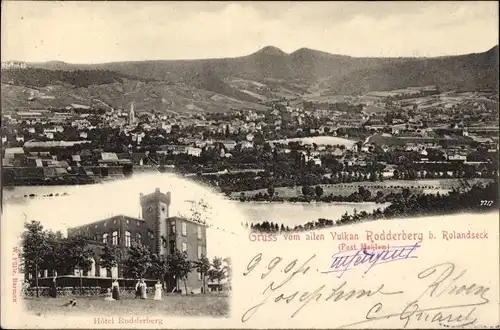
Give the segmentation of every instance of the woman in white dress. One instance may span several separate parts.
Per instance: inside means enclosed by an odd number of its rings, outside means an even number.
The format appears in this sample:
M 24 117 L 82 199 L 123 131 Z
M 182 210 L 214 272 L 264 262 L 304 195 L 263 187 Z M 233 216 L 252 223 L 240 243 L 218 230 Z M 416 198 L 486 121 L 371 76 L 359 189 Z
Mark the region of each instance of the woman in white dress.
M 147 285 L 144 280 L 145 279 L 141 279 L 140 287 L 139 285 L 140 291 L 141 299 L 147 299 Z
M 115 299 L 114 300 L 112 296 L 112 292 L 111 288 L 108 288 L 107 291 L 106 295 L 104 300 L 109 301 L 114 301 Z
M 155 291 L 154 300 L 162 300 L 162 285 L 160 281 L 159 279 L 155 285 Z

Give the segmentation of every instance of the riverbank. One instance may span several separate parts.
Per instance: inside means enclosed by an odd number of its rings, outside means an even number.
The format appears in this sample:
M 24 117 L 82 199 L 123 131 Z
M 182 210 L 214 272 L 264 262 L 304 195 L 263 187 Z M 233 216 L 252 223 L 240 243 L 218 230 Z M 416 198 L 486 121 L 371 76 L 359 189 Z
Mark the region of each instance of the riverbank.
M 305 199 L 302 190 L 303 186 L 283 187 L 274 187 L 274 195 L 272 199 L 269 198 L 268 190 L 264 189 L 236 192 L 231 193 L 228 197 L 232 200 L 239 202 L 292 203 L 315 203 L 350 202 L 354 203 L 365 202 L 377 202 L 376 198 L 363 199 L 355 198 L 350 199 L 348 198 L 359 191 L 361 187 L 370 191 L 372 198 L 376 196 L 378 191 L 381 191 L 384 196 L 401 193 L 402 189 L 408 188 L 411 193 L 441 194 L 445 194 L 455 188 L 460 188 L 467 185 L 472 186 L 479 183 L 485 185 L 494 180 L 477 178 L 468 180 L 460 179 L 389 180 L 381 182 L 360 182 L 316 185 L 323 189 L 322 197 L 318 201 L 315 197 L 315 191 L 311 191 L 311 195 Z M 74 191 L 86 187 L 100 185 L 114 180 L 107 180 L 103 182 L 87 185 L 40 185 L 6 186 L 2 187 L 2 193 L 4 201 L 15 200 L 20 200 L 30 198 L 48 198 L 68 195 Z M 387 200 L 379 199 L 378 202 L 383 202 Z M 260 193 L 262 195 L 254 197 Z
M 330 184 L 323 184 L 317 185 L 323 189 L 323 196 L 333 195 L 340 196 L 348 196 L 359 191 L 360 186 L 374 193 L 381 190 L 384 195 L 401 192 L 402 189 L 407 188 L 413 193 L 414 192 L 441 194 L 449 192 L 454 188 L 460 188 L 464 186 L 472 186 L 479 183 L 486 185 L 494 179 L 479 178 L 471 179 L 459 179 L 452 178 L 448 179 L 434 179 L 412 180 L 388 180 L 381 182 L 371 182 L 367 181 L 361 182 Z M 298 198 L 303 196 L 303 186 L 294 186 L 290 187 L 273 187 L 275 196 L 278 203 L 280 198 L 288 199 L 293 198 Z M 240 200 L 243 196 L 248 199 L 260 193 L 262 195 L 268 194 L 268 189 L 261 189 L 257 190 L 253 190 L 234 192 L 230 193 L 230 198 Z
M 408 193 L 397 197 L 388 205 L 384 208 L 377 208 L 371 211 L 356 211 L 350 214 L 347 212 L 338 217 L 318 217 L 316 221 L 308 221 L 293 227 L 284 225 L 284 223 L 270 221 L 266 221 L 250 224 L 251 230 L 263 232 L 274 232 L 279 231 L 283 232 L 311 230 L 381 219 L 389 219 L 438 215 L 443 215 L 461 213 L 475 213 L 498 212 L 499 208 L 498 195 L 498 181 L 493 181 L 484 186 L 476 185 L 465 191 L 451 191 L 450 193 L 443 195 L 424 194 L 414 195 Z

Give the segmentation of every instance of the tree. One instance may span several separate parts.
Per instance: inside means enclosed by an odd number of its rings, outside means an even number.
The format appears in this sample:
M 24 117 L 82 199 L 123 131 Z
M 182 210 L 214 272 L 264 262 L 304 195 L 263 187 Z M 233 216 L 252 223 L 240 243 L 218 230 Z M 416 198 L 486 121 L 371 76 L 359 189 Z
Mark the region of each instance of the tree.
M 151 260 L 151 271 L 153 275 L 154 276 L 163 283 L 165 282 L 165 278 L 168 273 L 171 272 L 171 267 L 169 258 L 164 255 L 153 254 Z
M 80 281 L 80 293 L 83 294 L 83 272 L 89 271 L 92 265 L 91 258 L 93 258 L 93 252 L 89 249 L 86 241 L 83 236 L 75 236 L 67 239 L 64 245 L 66 260 L 67 264 L 73 268 L 79 269 Z
M 219 289 L 220 289 L 220 283 L 226 276 L 223 268 L 222 267 L 222 259 L 215 256 L 212 262 L 212 268 L 209 270 L 208 275 L 210 280 L 213 281 L 217 281 Z
M 312 188 L 310 186 L 306 185 L 302 186 L 302 193 L 304 196 L 308 196 L 308 195 L 312 194 Z
M 206 294 L 206 278 L 210 269 L 210 264 L 209 260 L 206 256 L 202 255 L 201 259 L 197 261 L 194 262 L 194 267 L 195 265 L 197 272 L 201 274 L 200 275 L 202 280 L 202 288 L 203 288 L 202 292 Z
M 224 270 L 228 280 L 229 289 L 230 288 L 232 287 L 232 261 L 230 257 L 226 258 L 224 260 L 226 264 L 224 267 Z
M 275 190 L 273 186 L 269 186 L 267 189 L 267 191 L 271 199 L 274 196 L 275 192 Z
M 151 266 L 151 253 L 148 247 L 143 244 L 134 241 L 128 251 L 126 258 L 124 262 L 125 275 L 128 277 L 132 277 L 136 279 L 142 278 L 147 271 Z
M 189 216 L 183 215 L 180 216 L 187 219 L 194 220 L 200 223 L 206 223 L 206 222 L 210 217 L 211 207 L 205 200 L 201 199 L 197 201 L 191 200 L 186 201 L 191 204 L 189 211 L 190 211 L 190 215 Z
M 31 273 L 35 273 L 36 296 L 39 297 L 39 290 L 38 281 L 40 269 L 40 265 L 44 262 L 48 254 L 48 246 L 46 236 L 43 230 L 43 226 L 37 221 L 33 221 L 30 223 L 25 223 L 25 232 L 23 233 L 22 252 L 21 254 L 23 261 L 25 271 Z
M 340 224 L 346 224 L 351 222 L 351 218 L 346 211 L 341 217 L 341 219 L 339 221 Z
M 186 282 L 188 274 L 191 272 L 192 266 L 191 261 L 189 260 L 186 252 L 181 252 L 177 250 L 173 253 L 168 255 L 170 266 L 171 264 L 171 272 L 175 280 L 176 284 L 176 288 L 178 289 L 178 281 L 179 279 L 183 280 L 185 287 L 185 291 L 188 295 L 187 288 L 187 282 Z
M 116 246 L 114 246 L 106 245 L 103 251 L 100 256 L 100 266 L 104 268 L 110 272 L 112 268 L 117 267 L 120 262 L 122 257 L 121 250 Z
M 61 270 L 66 273 L 67 267 L 65 260 L 65 255 L 64 246 L 65 240 L 63 237 L 61 232 L 59 231 L 55 233 L 50 230 L 49 231 L 45 231 L 46 235 L 46 239 L 48 250 L 43 265 L 43 269 Z
M 315 193 L 318 199 L 321 198 L 322 194 L 323 196 L 324 191 L 322 187 L 318 185 L 318 186 L 315 187 Z
M 361 197 L 363 202 L 364 201 L 369 201 L 371 198 L 371 194 L 370 190 L 367 189 L 362 186 L 361 185 L 358 189 L 358 193 Z
M 406 200 L 411 196 L 411 192 L 409 188 L 403 188 L 402 191 L 402 195 L 405 200 Z

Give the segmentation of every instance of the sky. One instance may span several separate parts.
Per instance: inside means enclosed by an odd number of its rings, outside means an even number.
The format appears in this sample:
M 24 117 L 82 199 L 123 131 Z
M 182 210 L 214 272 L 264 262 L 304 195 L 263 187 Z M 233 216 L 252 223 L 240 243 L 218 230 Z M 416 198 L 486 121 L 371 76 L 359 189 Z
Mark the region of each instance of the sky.
M 498 44 L 498 3 L 494 1 L 486 2 L 262 2 L 57 2 L 2 1 L 1 34 L 1 60 L 16 60 L 32 62 L 47 61 L 62 61 L 74 63 L 94 63 L 139 60 L 217 58 L 248 55 L 265 46 L 273 45 L 288 53 L 304 47 L 332 53 L 360 57 L 438 56 L 482 52 Z
M 4 194 L 4 201 L 2 219 L 9 223 L 9 235 L 2 234 L 2 238 L 11 241 L 17 239 L 23 230 L 24 221 L 38 220 L 45 228 L 66 234 L 68 228 L 88 224 L 92 222 L 118 215 L 124 215 L 132 217 L 138 217 L 140 213 L 139 193 L 150 194 L 158 187 L 163 194 L 170 190 L 172 200 L 169 210 L 169 216 L 178 216 L 193 217 L 192 204 L 188 201 L 202 202 L 210 206 L 208 210 L 200 209 L 202 219 L 208 224 L 207 233 L 208 249 L 207 253 L 209 257 L 217 256 L 228 257 L 228 244 L 238 245 L 237 239 L 241 240 L 243 228 L 240 223 L 249 221 L 246 215 L 242 213 L 238 204 L 228 200 L 220 194 L 191 180 L 172 174 L 151 173 L 134 176 L 126 180 L 118 180 L 97 185 L 36 187 L 37 188 L 16 188 L 7 194 L 12 196 L 21 196 L 21 201 L 16 203 L 11 200 Z M 30 194 L 34 193 L 39 197 L 31 199 L 22 198 L 25 193 Z M 51 197 L 42 197 L 50 193 L 67 194 L 67 196 Z M 2 226 L 2 230 L 7 229 Z

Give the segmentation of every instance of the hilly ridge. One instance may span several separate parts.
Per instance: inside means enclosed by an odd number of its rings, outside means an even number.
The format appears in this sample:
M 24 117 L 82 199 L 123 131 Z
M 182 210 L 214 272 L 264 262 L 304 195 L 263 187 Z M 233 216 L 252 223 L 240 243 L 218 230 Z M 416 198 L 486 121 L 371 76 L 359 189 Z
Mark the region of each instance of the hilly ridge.
M 433 72 L 437 83 L 441 82 L 446 85 L 449 81 L 463 81 L 467 78 L 475 79 L 482 76 L 492 80 L 498 80 L 497 76 L 489 74 L 498 66 L 498 45 L 484 53 L 432 58 L 361 58 L 331 54 L 306 48 L 302 48 L 292 53 L 288 54 L 273 46 L 268 46 L 250 55 L 232 58 L 192 60 L 175 60 L 120 62 L 91 65 L 75 65 L 58 62 L 30 64 L 30 66 L 48 69 L 70 70 L 75 69 L 95 69 L 115 71 L 126 75 L 172 82 L 172 83 L 183 82 L 195 85 L 200 80 L 225 80 L 234 77 L 259 81 L 267 79 L 273 79 L 295 81 L 310 84 L 323 80 L 328 88 L 328 83 L 337 88 L 335 80 L 348 81 L 354 85 L 361 86 L 365 84 L 360 79 L 368 78 L 381 80 L 382 86 L 387 79 L 396 81 L 409 73 L 411 66 L 416 67 L 411 73 L 412 78 L 423 69 Z M 403 87 L 408 83 L 419 84 L 419 79 L 414 78 L 401 82 L 398 87 Z M 465 77 L 460 70 L 464 68 L 468 70 Z M 478 71 L 474 76 L 469 68 L 474 68 Z M 437 76 L 442 72 L 444 76 L 438 80 Z M 205 83 L 201 83 L 202 87 L 207 87 Z M 356 88 L 366 91 L 365 88 Z M 425 82 L 429 83 L 430 77 Z
M 42 70 L 36 74 L 48 77 L 46 83 L 40 82 L 41 87 L 63 83 L 56 77 L 72 75 L 64 72 L 75 72 L 82 76 L 82 84 L 79 79 L 69 79 L 69 84 L 82 88 L 92 85 L 99 85 L 105 89 L 107 84 L 120 84 L 121 80 L 145 82 L 157 86 L 160 90 L 180 84 L 199 91 L 205 91 L 243 102 L 256 103 L 283 97 L 297 97 L 308 92 L 319 89 L 330 94 L 360 94 L 372 91 L 382 91 L 414 86 L 438 85 L 441 90 L 459 90 L 498 89 L 498 45 L 483 53 L 431 58 L 361 58 L 331 54 L 306 48 L 299 49 L 289 54 L 273 46 L 267 46 L 252 54 L 245 56 L 230 58 L 191 60 L 166 60 L 119 62 L 96 64 L 73 64 L 56 61 L 41 63 L 27 63 L 31 70 Z M 2 84 L 16 79 L 19 85 L 24 85 L 21 70 L 3 70 Z M 87 74 L 87 70 L 95 72 Z

